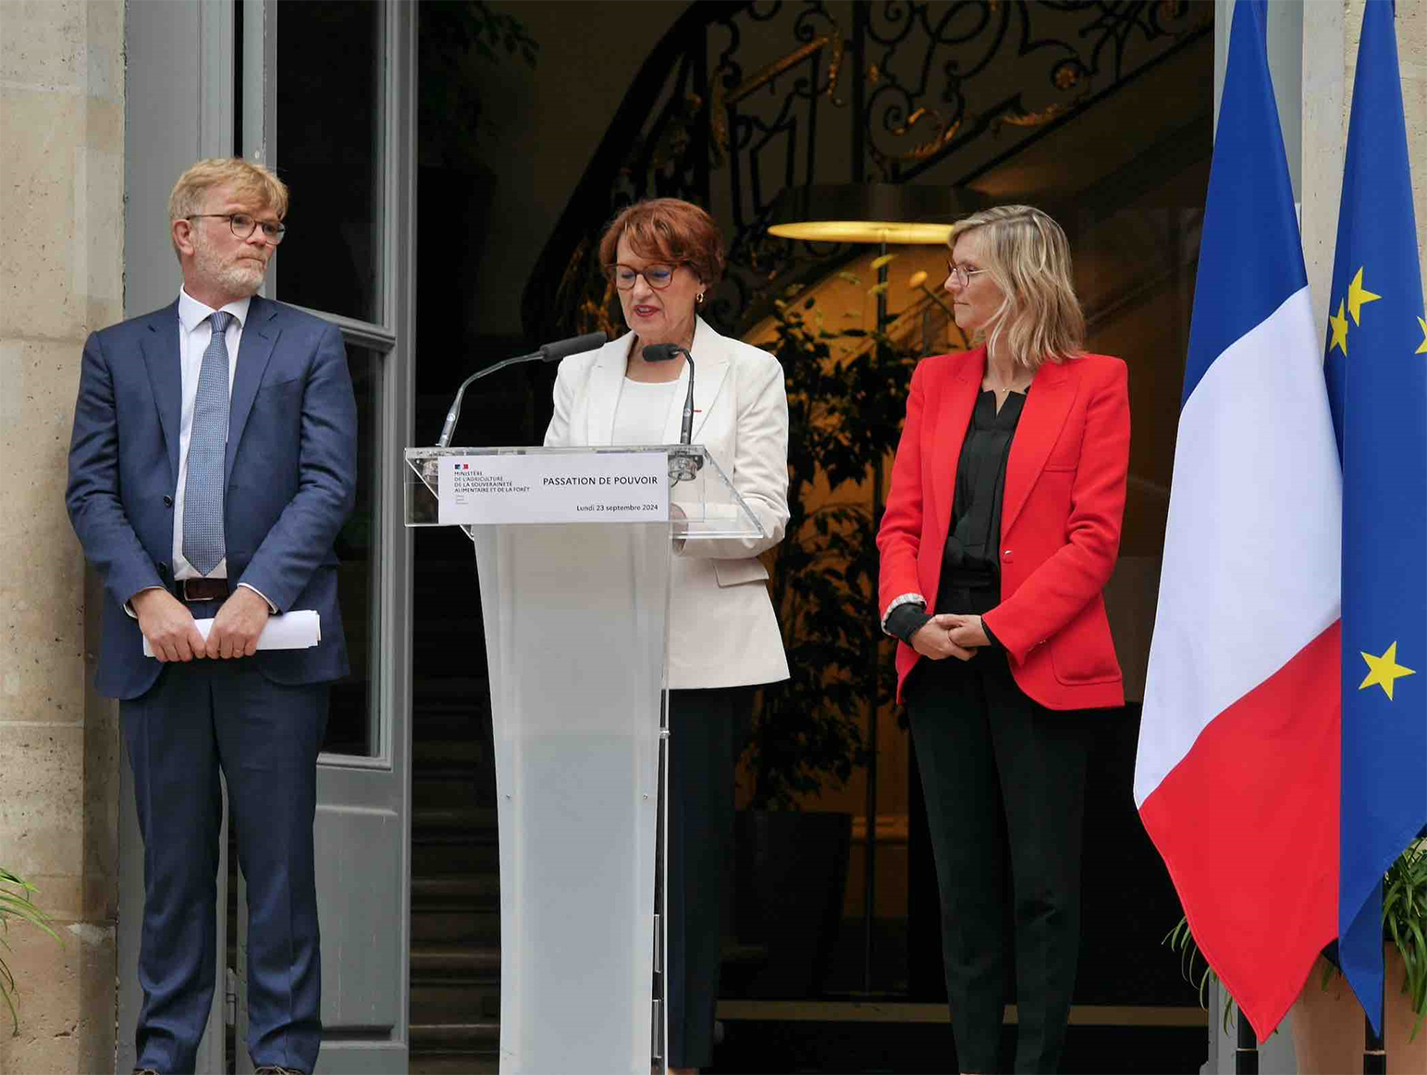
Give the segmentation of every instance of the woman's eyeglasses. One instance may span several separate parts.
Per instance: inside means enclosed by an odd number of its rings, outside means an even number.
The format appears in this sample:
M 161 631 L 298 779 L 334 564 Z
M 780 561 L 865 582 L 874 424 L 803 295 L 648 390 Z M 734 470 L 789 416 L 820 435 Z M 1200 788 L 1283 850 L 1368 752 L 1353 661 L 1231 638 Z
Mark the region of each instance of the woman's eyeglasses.
M 948 278 L 954 277 L 961 288 L 967 287 L 972 276 L 984 273 L 985 269 L 967 269 L 963 266 L 955 264 L 948 257 L 947 262 Z
M 637 270 L 629 266 L 617 264 L 607 269 L 607 274 L 619 291 L 627 291 L 633 288 L 638 277 L 642 275 L 650 288 L 654 290 L 662 290 L 670 286 L 678 266 L 671 264 L 653 263 L 641 270 Z

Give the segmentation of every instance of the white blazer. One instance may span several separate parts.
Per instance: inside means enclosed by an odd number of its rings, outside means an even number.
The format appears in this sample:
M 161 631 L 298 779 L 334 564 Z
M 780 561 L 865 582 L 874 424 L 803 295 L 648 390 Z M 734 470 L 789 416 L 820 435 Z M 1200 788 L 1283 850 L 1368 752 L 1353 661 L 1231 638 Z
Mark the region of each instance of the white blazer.
M 766 585 L 768 572 L 756 556 L 782 540 L 788 520 L 787 487 L 788 415 L 782 368 L 774 356 L 744 343 L 722 336 L 698 318 L 690 351 L 694 357 L 695 379 L 692 443 L 704 445 L 761 522 L 766 537 L 755 539 L 714 539 L 688 542 L 673 563 L 667 683 L 674 689 L 708 688 L 765 683 L 789 678 L 780 632 Z M 598 349 L 563 359 L 554 389 L 554 414 L 545 436 L 545 446 L 609 445 L 634 333 L 627 333 Z M 670 402 L 663 443 L 678 443 L 689 374 L 686 362 Z

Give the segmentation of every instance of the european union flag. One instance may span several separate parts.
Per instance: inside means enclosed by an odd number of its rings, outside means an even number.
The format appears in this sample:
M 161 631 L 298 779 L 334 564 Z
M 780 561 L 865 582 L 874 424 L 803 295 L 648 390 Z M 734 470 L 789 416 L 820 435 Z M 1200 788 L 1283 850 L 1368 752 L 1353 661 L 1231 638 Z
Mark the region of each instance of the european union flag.
M 1374 1026 L 1380 1029 L 1383 977 L 1381 908 L 1383 873 L 1427 823 L 1427 335 L 1392 6 L 1389 0 L 1368 0 L 1363 17 L 1347 146 L 1327 334 L 1326 373 L 1343 474 L 1342 627 L 1343 649 L 1339 927 L 1342 968 Z

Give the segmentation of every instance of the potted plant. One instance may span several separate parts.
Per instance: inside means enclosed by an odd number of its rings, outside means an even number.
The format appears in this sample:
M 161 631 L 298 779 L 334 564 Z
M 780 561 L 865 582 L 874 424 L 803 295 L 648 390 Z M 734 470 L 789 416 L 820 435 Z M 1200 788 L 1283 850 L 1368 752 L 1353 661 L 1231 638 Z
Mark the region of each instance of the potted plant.
M 18 1014 L 14 999 L 17 983 L 13 972 L 8 963 L 7 954 L 11 949 L 7 935 L 12 920 L 29 923 L 59 941 L 59 937 L 50 924 L 49 916 L 32 902 L 35 888 L 7 869 L 0 868 L 0 992 L 11 1014 L 13 1034 L 19 1035 Z
M 1427 1034 L 1420 1034 L 1427 1015 L 1427 837 L 1411 843 L 1384 874 L 1383 924 L 1386 983 L 1384 1036 L 1389 1053 L 1408 1052 L 1417 1058 L 1416 1065 L 1398 1056 L 1392 1067 L 1398 1070 L 1427 1070 Z M 1293 1035 L 1300 1073 L 1354 1070 L 1361 1064 L 1363 1011 L 1339 970 L 1321 955 L 1293 1011 Z M 1180 957 L 1183 974 L 1198 990 L 1201 1007 L 1206 1007 L 1209 981 L 1218 977 L 1201 956 L 1184 917 L 1164 940 Z M 1227 1031 L 1234 1000 L 1225 989 L 1223 1020 Z M 1400 975 L 1401 988 L 1393 988 Z
M 841 922 L 851 840 L 851 814 L 799 809 L 802 802 L 824 790 L 843 786 L 867 755 L 863 725 L 876 652 L 875 703 L 880 706 L 891 701 L 894 675 L 876 613 L 877 559 L 873 511 L 865 490 L 872 463 L 895 448 L 916 356 L 882 332 L 828 329 L 814 299 L 776 303 L 775 338 L 767 346 L 783 364 L 789 409 L 789 520 L 784 541 L 768 554 L 772 597 L 782 631 L 791 678 L 761 690 L 743 760 L 748 803 L 737 819 L 735 920 L 740 939 L 767 947 L 767 964 L 748 982 L 750 996 L 805 996 L 819 993 Z

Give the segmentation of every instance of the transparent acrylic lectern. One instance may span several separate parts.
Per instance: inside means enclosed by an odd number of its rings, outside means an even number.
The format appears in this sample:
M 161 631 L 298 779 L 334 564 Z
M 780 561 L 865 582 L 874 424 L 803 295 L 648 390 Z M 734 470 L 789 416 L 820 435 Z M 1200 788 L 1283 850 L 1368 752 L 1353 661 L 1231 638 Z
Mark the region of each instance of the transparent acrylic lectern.
M 475 546 L 489 671 L 498 808 L 501 929 L 500 1072 L 551 1075 L 623 1075 L 666 1069 L 663 955 L 663 854 L 666 629 L 672 556 L 708 539 L 760 536 L 761 524 L 702 446 L 407 449 L 406 516 L 408 526 L 442 525 L 439 475 L 454 468 L 511 469 L 518 463 L 573 470 L 606 462 L 595 457 L 634 452 L 646 469 L 668 467 L 668 485 L 654 501 L 645 493 L 615 500 L 638 500 L 649 516 L 638 521 L 606 522 L 596 510 L 567 522 L 515 521 L 539 512 L 491 508 L 481 519 L 460 523 Z M 500 460 L 509 455 L 550 457 L 544 460 Z

